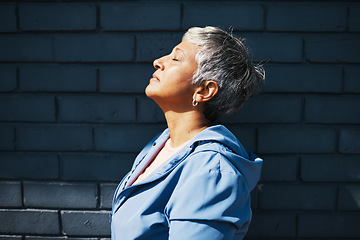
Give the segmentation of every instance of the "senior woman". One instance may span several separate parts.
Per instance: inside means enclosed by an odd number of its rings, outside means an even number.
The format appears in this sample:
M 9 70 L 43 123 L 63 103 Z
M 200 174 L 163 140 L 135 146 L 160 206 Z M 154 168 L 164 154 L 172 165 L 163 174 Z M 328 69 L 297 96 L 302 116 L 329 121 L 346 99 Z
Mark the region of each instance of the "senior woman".
M 152 239 L 190 239 L 201 240 L 224 239 L 242 239 L 246 233 L 251 219 L 250 192 L 258 181 L 262 164 L 262 160 L 246 150 L 233 134 L 222 125 L 214 123 L 217 119 L 240 108 L 247 99 L 256 93 L 263 83 L 264 75 L 262 68 L 250 62 L 246 48 L 240 39 L 225 31 L 215 27 L 195 28 L 189 29 L 184 35 L 181 43 L 174 47 L 170 54 L 155 60 L 153 64 L 156 70 L 145 91 L 147 96 L 155 101 L 164 112 L 168 128 L 148 143 L 136 158 L 132 168 L 119 185 L 114 196 L 111 218 L 111 231 L 113 240 Z

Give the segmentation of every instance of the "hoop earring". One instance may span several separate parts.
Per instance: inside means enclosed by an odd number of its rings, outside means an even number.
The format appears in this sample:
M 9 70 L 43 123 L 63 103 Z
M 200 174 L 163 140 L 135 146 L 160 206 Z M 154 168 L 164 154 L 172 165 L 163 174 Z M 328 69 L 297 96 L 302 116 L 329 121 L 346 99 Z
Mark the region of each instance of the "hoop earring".
M 199 103 L 195 101 L 197 100 L 193 99 L 192 104 L 195 108 L 198 104 Z

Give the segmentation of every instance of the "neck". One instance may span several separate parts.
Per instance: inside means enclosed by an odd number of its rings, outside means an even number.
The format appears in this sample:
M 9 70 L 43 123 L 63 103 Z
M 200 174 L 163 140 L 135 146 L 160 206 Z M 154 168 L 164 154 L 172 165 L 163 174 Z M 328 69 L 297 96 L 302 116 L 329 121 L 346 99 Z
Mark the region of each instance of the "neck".
M 209 126 L 210 122 L 201 114 L 197 111 L 192 111 L 179 113 L 171 111 L 165 112 L 165 116 L 169 130 L 170 136 L 170 144 L 172 147 L 176 147 L 193 138 L 196 134 L 200 132 Z

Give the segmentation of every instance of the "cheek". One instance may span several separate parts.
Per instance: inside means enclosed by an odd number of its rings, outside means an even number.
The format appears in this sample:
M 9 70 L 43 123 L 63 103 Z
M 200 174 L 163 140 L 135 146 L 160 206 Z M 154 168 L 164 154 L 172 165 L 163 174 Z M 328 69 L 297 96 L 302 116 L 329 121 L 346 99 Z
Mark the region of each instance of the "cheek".
M 181 82 L 190 83 L 192 80 L 193 76 L 195 72 L 195 71 L 189 68 L 185 69 L 185 70 L 180 72 L 179 74 L 178 72 L 178 81 Z

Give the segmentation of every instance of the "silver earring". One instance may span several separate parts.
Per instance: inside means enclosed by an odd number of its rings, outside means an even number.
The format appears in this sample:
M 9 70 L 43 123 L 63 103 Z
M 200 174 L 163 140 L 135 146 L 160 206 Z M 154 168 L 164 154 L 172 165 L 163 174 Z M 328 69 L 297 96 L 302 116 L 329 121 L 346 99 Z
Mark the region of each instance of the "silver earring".
M 193 99 L 192 104 L 195 108 L 198 104 L 199 103 L 195 101 L 197 100 Z

